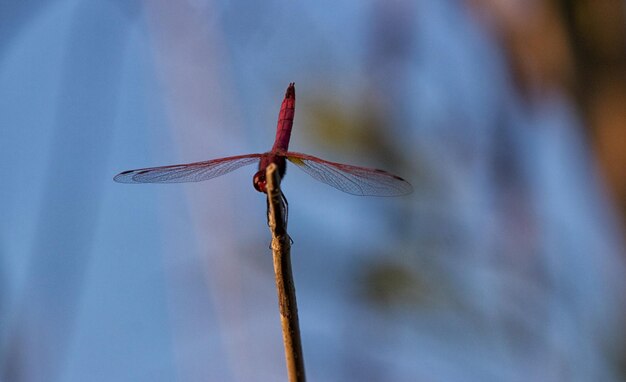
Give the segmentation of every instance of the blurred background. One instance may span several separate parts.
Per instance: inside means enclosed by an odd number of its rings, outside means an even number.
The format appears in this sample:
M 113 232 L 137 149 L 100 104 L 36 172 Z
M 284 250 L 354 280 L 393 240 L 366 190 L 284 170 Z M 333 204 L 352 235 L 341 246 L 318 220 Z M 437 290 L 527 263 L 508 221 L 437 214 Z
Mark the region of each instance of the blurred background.
M 415 193 L 401 198 L 366 198 L 343 194 L 290 167 L 282 188 L 289 201 L 293 262 L 307 372 L 310 381 L 618 381 L 626 379 L 624 220 L 626 209 L 626 3 L 619 0 L 435 0 L 303 1 L 26 0 L 0 2 L 0 381 L 286 381 L 285 366 L 263 195 L 252 189 L 253 166 L 198 185 L 128 185 L 113 183 L 112 176 L 124 170 L 266 151 L 272 146 L 280 103 L 288 82 L 296 81 L 298 103 L 291 149 L 335 161 L 387 169 L 411 181 Z

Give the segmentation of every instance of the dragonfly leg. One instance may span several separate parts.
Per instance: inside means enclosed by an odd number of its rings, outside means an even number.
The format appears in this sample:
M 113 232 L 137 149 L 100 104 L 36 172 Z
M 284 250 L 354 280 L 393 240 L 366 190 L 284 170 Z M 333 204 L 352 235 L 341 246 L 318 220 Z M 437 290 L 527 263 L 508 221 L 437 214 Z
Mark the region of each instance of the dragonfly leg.
M 288 219 L 288 202 L 284 194 L 281 189 L 280 193 L 281 195 L 281 207 L 283 210 L 284 223 L 285 227 L 287 227 Z
M 288 220 L 288 202 L 283 192 L 281 191 L 280 190 L 281 200 L 280 207 L 283 213 L 283 223 L 286 229 L 287 226 Z M 266 199 L 267 212 L 267 216 L 268 226 L 270 223 L 270 210 L 269 199 Z
M 270 206 L 269 199 L 266 199 L 266 205 L 267 223 L 269 227 L 270 225 Z
M 284 223 L 286 229 L 288 222 L 288 206 L 289 208 L 288 202 L 284 194 L 281 189 L 281 202 L 284 214 Z M 290 244 L 294 243 L 292 238 L 288 235 L 289 241 L 290 239 Z
M 283 222 L 285 229 L 287 228 L 288 220 L 288 202 L 284 194 L 281 189 L 280 194 L 281 198 L 280 207 L 283 213 Z M 270 224 L 270 210 L 269 199 L 266 199 L 267 213 L 267 217 L 268 227 Z M 288 235 L 290 242 L 290 244 L 293 244 L 293 239 Z M 271 243 L 270 245 L 270 250 L 271 248 Z

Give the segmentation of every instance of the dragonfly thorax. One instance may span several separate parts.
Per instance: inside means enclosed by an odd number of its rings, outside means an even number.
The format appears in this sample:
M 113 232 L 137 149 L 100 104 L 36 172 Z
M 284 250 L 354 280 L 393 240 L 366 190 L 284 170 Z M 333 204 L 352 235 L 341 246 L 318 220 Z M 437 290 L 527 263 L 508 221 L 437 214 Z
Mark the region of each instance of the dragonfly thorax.
M 260 192 L 267 193 L 266 184 L 266 173 L 267 167 L 271 164 L 275 164 L 278 168 L 278 173 L 279 179 L 283 178 L 286 172 L 286 161 L 284 153 L 276 152 L 268 152 L 263 155 L 259 163 L 259 171 L 254 175 L 253 180 L 253 184 L 255 189 Z

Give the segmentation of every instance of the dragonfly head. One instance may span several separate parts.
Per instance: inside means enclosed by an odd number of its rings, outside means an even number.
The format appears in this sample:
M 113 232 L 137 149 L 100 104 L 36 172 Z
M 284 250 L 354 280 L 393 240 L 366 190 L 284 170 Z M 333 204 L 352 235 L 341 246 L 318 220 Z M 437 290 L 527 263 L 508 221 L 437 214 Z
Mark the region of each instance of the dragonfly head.
M 265 170 L 260 170 L 255 174 L 253 178 L 253 182 L 254 188 L 258 191 L 263 193 L 267 193 L 266 184 L 266 174 Z

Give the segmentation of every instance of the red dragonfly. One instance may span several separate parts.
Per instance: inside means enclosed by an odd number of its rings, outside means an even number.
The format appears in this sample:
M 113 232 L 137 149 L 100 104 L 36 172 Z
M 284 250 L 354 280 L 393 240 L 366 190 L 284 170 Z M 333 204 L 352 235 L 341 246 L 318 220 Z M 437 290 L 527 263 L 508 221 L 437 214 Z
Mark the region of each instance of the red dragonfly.
M 215 159 L 201 162 L 130 170 L 122 172 L 114 177 L 115 182 L 126 183 L 169 183 L 196 182 L 211 179 L 225 174 L 247 165 L 258 163 L 259 171 L 253 176 L 253 185 L 257 191 L 266 193 L 266 167 L 273 162 L 277 165 L 281 180 L 286 173 L 286 159 L 317 180 L 350 194 L 366 196 L 393 196 L 404 195 L 412 192 L 412 185 L 402 178 L 382 170 L 348 165 L 327 161 L 310 155 L 288 151 L 295 111 L 295 84 L 290 82 L 280 109 L 275 141 L 271 151 L 264 153 L 249 154 Z

